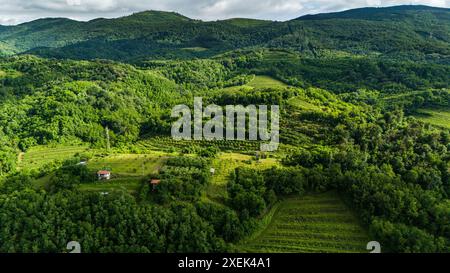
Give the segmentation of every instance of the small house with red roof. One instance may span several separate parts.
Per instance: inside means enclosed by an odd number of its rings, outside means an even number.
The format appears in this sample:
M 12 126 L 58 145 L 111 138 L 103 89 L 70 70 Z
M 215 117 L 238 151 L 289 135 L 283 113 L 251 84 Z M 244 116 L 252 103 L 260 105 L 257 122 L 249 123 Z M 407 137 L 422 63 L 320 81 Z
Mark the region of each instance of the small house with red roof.
M 156 190 L 158 186 L 161 182 L 161 180 L 157 179 L 154 179 L 150 180 L 150 185 L 151 185 L 153 190 Z
M 101 180 L 110 180 L 111 178 L 111 172 L 107 170 L 101 170 L 97 172 L 98 179 Z

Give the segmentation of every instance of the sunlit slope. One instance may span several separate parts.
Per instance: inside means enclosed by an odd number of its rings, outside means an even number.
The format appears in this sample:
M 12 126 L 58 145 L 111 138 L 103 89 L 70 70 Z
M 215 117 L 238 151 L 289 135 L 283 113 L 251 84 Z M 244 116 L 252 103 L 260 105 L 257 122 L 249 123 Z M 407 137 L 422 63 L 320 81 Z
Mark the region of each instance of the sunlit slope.
M 327 193 L 311 195 L 303 197 L 297 197 L 289 198 L 279 204 L 269 224 L 261 234 L 248 242 L 242 244 L 241 250 L 249 252 L 267 252 L 271 253 L 276 252 L 286 253 L 323 252 L 366 252 L 366 246 L 369 241 L 367 234 L 363 228 L 359 224 L 357 219 L 341 200 L 336 193 L 331 192 Z

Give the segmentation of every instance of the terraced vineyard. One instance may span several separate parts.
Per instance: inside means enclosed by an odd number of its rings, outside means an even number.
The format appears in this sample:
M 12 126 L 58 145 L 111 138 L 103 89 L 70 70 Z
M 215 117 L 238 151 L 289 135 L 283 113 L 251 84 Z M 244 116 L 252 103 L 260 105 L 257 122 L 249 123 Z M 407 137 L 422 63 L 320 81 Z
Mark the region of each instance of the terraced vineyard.
M 223 151 L 237 151 L 241 152 L 252 153 L 252 154 L 260 149 L 260 142 L 252 141 L 229 141 L 223 140 L 217 141 L 195 140 L 176 140 L 170 137 L 154 137 L 138 142 L 136 146 L 145 151 L 150 151 L 154 150 L 161 151 L 173 151 L 181 149 L 188 148 L 196 149 L 208 147 L 216 147 Z
M 260 234 L 256 234 L 251 240 L 242 243 L 240 249 L 247 252 L 289 253 L 330 252 L 366 252 L 366 245 L 370 240 L 367 234 L 359 224 L 357 219 L 343 203 L 335 192 L 327 192 L 329 193 L 311 195 L 304 197 L 289 198 L 278 205 L 269 224 Z
M 72 157 L 78 153 L 82 153 L 87 151 L 90 149 L 86 146 L 65 146 L 60 145 L 52 147 L 46 146 L 41 146 L 35 147 L 26 152 L 19 155 L 19 159 L 18 164 L 19 169 L 35 169 L 44 166 L 45 164 L 53 162 L 57 160 L 62 161 Z
M 166 157 L 164 153 L 158 152 L 154 152 L 151 154 L 121 154 L 113 155 L 105 157 L 97 157 L 89 161 L 88 168 L 93 171 L 97 171 L 101 169 L 110 169 L 114 176 L 144 176 L 153 173 L 157 172 L 158 168 L 162 165 Z

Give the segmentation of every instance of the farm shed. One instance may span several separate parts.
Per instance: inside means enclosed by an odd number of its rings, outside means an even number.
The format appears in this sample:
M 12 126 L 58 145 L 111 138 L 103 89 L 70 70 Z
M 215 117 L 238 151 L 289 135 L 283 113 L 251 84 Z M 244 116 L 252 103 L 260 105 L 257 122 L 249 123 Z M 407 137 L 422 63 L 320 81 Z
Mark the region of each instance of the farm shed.
M 97 172 L 98 179 L 101 180 L 107 180 L 111 179 L 111 172 L 106 170 L 101 170 Z

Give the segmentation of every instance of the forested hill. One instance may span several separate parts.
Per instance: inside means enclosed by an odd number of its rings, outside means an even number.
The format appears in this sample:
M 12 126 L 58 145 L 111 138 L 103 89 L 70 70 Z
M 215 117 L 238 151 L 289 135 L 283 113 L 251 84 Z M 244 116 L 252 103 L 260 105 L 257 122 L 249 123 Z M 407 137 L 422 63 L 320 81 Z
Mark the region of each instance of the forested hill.
M 425 18 L 425 17 L 442 20 L 450 20 L 450 14 L 446 8 L 440 8 L 421 5 L 412 5 L 410 6 L 397 6 L 386 8 L 363 8 L 353 9 L 341 12 L 326 13 L 313 15 L 306 15 L 298 18 L 297 20 L 315 20 L 338 19 L 351 19 L 374 20 L 379 21 L 412 19 L 416 21 L 420 18 Z
M 286 22 L 278 22 L 244 19 L 238 19 L 210 22 L 191 19 L 176 13 L 153 11 L 147 11 L 116 19 L 97 19 L 87 22 L 81 22 L 60 18 L 42 19 L 14 26 L 0 27 L 0 55 L 8 55 L 22 53 L 31 53 L 45 57 L 81 59 L 94 59 L 98 58 L 128 61 L 143 59 L 162 59 L 204 57 L 210 57 L 231 50 L 254 47 L 286 48 L 315 57 L 332 52 L 340 52 L 358 54 L 386 55 L 390 57 L 420 60 L 431 60 L 448 64 L 450 53 L 450 10 L 420 6 L 399 6 L 387 8 L 365 8 L 336 13 L 305 16 Z
M 149 11 L 115 19 L 98 19 L 82 22 L 61 18 L 43 19 L 15 26 L 0 27 L 0 53 L 0 73 L 0 253 L 65 253 L 68 241 L 80 242 L 84 253 L 195 253 L 252 251 L 269 252 L 366 252 L 367 241 L 379 241 L 383 252 L 450 252 L 450 49 L 450 10 L 418 6 L 377 9 L 362 9 L 327 15 L 308 16 L 285 22 L 262 21 L 243 18 L 212 22 L 194 20 L 176 13 Z M 203 105 L 215 104 L 224 107 L 228 105 L 280 105 L 279 150 L 260 154 L 258 141 L 176 140 L 171 137 L 174 105 L 194 105 L 194 97 L 202 97 Z M 98 181 L 98 170 L 110 170 L 110 181 Z M 211 122 L 205 113 L 205 130 Z

